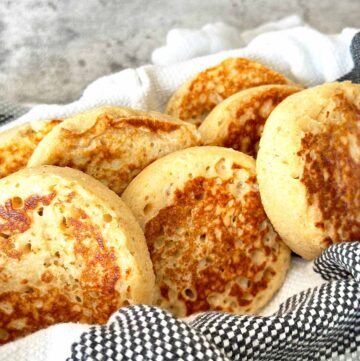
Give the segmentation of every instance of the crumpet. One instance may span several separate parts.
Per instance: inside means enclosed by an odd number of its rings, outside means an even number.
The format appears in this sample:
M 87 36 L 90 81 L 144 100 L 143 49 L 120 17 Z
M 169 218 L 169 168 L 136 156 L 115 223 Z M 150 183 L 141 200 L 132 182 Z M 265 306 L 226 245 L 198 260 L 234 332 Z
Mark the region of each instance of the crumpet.
M 257 171 L 262 201 L 268 216 L 285 243 L 295 252 L 307 259 L 311 259 L 319 255 L 323 249 L 336 242 L 360 240 L 360 89 L 360 85 L 345 82 L 325 84 L 291 95 L 275 108 L 266 122 L 257 159 Z
M 0 133 L 0 179 L 27 166 L 28 161 L 37 145 L 44 137 L 47 134 L 57 125 L 62 121 L 60 120 L 51 120 L 47 121 L 41 121 L 30 123 L 15 127 Z
M 76 170 L 51 166 L 44 166 L 36 168 L 26 168 L 0 180 L 0 343 L 4 343 L 56 323 L 66 322 L 97 323 L 105 323 L 113 312 L 122 306 L 135 303 L 149 303 L 153 302 L 154 278 L 153 270 L 143 233 L 130 211 L 116 194 L 88 175 Z
M 283 283 L 290 261 L 290 251 L 281 241 L 273 229 L 262 207 L 255 175 L 255 161 L 251 157 L 231 149 L 216 147 L 195 147 L 173 153 L 156 161 L 142 171 L 130 184 L 123 194 L 123 198 L 135 215 L 144 231 L 156 275 L 156 304 L 181 317 L 207 310 L 215 310 L 240 313 L 255 313 L 264 306 Z
M 199 128 L 203 143 L 206 145 L 217 145 L 235 149 L 249 155 L 256 157 L 259 142 L 265 122 L 270 114 L 277 105 L 288 96 L 302 89 L 298 87 L 289 85 L 264 85 L 239 92 L 231 96 L 216 106 L 205 119 Z
M 218 104 L 233 94 L 245 89 L 257 86 L 269 84 L 287 84 L 292 83 L 282 75 L 255 61 L 243 58 L 229 58 L 215 66 L 204 70 L 182 85 L 173 95 L 170 99 L 166 107 L 166 113 L 199 126 L 211 110 Z
M 28 166 L 36 166 L 48 164 L 78 169 L 92 176 L 100 181 L 118 194 L 121 194 L 131 180 L 144 168 L 156 159 L 174 151 L 199 144 L 200 138 L 194 126 L 163 114 L 154 112 L 145 112 L 122 107 L 115 107 L 111 106 L 93 109 L 65 120 L 50 132 L 40 143 L 29 160 Z

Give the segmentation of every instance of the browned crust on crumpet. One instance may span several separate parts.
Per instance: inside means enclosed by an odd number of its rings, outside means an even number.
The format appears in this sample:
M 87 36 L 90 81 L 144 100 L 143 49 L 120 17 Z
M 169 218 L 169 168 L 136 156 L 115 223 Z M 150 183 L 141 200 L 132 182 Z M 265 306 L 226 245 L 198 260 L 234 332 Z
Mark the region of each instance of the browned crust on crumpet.
M 47 164 L 59 166 L 65 166 L 80 170 L 92 176 L 120 195 L 132 179 L 144 168 L 156 159 L 174 151 L 199 144 L 200 138 L 194 126 L 163 114 L 152 112 L 146 112 L 120 107 L 104 107 L 86 111 L 66 120 L 53 131 L 41 142 L 29 161 L 28 166 L 37 166 Z
M 290 253 L 273 229 L 262 207 L 255 174 L 255 164 L 253 159 L 243 154 L 229 149 L 217 147 L 196 147 L 174 153 L 157 161 L 143 171 L 129 186 L 123 196 L 124 201 L 129 205 L 143 228 L 156 274 L 157 304 L 182 317 L 195 313 L 210 310 L 243 313 L 255 313 L 265 305 L 283 282 L 290 260 Z M 150 178 L 154 185 L 149 185 Z
M 229 58 L 215 66 L 204 70 L 196 75 L 177 90 L 170 99 L 166 107 L 166 113 L 199 126 L 208 113 L 219 103 L 233 94 L 245 89 L 257 86 L 269 84 L 287 84 L 291 82 L 282 75 L 263 65 L 253 60 L 242 58 Z
M 206 118 L 199 128 L 203 142 L 207 145 L 217 145 L 235 149 L 251 156 L 256 157 L 258 146 L 265 122 L 275 107 L 288 96 L 303 89 L 292 85 L 265 85 L 241 91 L 231 96 L 215 107 Z
M 28 161 L 37 145 L 55 126 L 61 122 L 61 120 L 53 119 L 55 120 L 41 121 L 34 123 L 28 123 L 0 133 L 0 178 L 2 178 L 17 171 L 22 168 L 26 167 Z
M 328 83 L 294 94 L 283 101 L 272 113 L 267 121 L 261 141 L 257 162 L 257 171 L 262 199 L 265 209 L 275 228 L 291 249 L 305 258 L 311 259 L 317 256 L 332 243 L 360 240 L 360 85 L 347 82 L 340 83 Z
M 134 303 L 149 303 L 153 301 L 154 278 L 151 262 L 142 231 L 130 211 L 116 195 L 100 183 L 85 174 L 73 169 L 45 166 L 41 167 L 24 169 L 2 179 L 0 186 L 3 192 L 0 196 L 0 345 L 54 324 L 64 322 L 77 322 L 91 324 L 104 324 L 119 307 Z

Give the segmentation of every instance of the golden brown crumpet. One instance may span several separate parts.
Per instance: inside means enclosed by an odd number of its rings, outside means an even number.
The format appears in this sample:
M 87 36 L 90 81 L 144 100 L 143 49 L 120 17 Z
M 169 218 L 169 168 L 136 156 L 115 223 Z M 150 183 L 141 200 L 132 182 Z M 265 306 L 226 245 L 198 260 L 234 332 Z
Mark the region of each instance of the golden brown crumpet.
M 255 161 L 250 157 L 234 150 L 218 147 L 195 147 L 173 153 L 158 160 L 141 172 L 130 184 L 123 194 L 123 198 L 135 215 L 144 231 L 154 267 L 156 278 L 157 305 L 167 309 L 180 317 L 201 311 L 214 310 L 242 313 L 254 313 L 263 307 L 270 299 L 283 282 L 290 260 L 290 251 L 280 240 L 267 218 L 261 204 L 255 174 Z
M 288 96 L 302 89 L 298 87 L 289 85 L 265 85 L 241 91 L 231 96 L 216 106 L 205 119 L 199 128 L 203 143 L 207 145 L 215 145 L 227 147 L 240 151 L 251 156 L 256 157 L 259 142 L 263 129 L 266 120 L 274 108 L 284 99 Z
M 0 343 L 4 343 L 56 323 L 64 322 L 105 323 L 111 314 L 121 306 L 134 303 L 149 303 L 153 302 L 154 276 L 152 266 L 143 233 L 131 212 L 116 194 L 88 175 L 76 170 L 51 166 L 44 166 L 36 168 L 26 168 L 0 180 Z
M 46 134 L 52 130 L 55 125 L 59 124 L 62 120 L 51 120 L 47 121 L 41 121 L 25 124 L 0 133 L 0 178 L 4 177 L 26 166 L 29 159 L 36 147 Z
M 283 101 L 271 114 L 266 123 L 260 145 L 257 161 L 257 170 L 262 202 L 272 223 L 282 238 L 292 250 L 308 260 L 319 255 L 323 249 L 336 242 L 360 240 L 360 86 L 349 82 L 325 84 L 294 94 Z
M 199 144 L 199 137 L 194 126 L 160 113 L 139 111 L 121 107 L 104 107 L 87 111 L 64 121 L 43 139 L 31 157 L 28 166 L 35 166 L 49 164 L 60 166 L 66 166 L 78 169 L 94 177 L 120 195 L 131 180 L 144 168 L 156 159 L 176 150 Z
M 166 113 L 199 126 L 211 110 L 218 104 L 233 94 L 245 89 L 257 86 L 269 84 L 287 84 L 291 82 L 282 75 L 252 60 L 243 58 L 230 58 L 223 61 L 216 66 L 207 69 L 199 73 L 180 87 L 173 95 L 169 101 L 166 108 Z

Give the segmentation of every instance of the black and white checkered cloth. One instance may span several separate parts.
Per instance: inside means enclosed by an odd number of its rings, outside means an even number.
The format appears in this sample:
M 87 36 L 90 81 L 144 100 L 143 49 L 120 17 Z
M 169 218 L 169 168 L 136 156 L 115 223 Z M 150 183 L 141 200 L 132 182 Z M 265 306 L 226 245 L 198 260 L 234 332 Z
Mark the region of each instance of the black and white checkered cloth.
M 199 316 L 189 324 L 176 319 L 166 312 L 158 308 L 146 306 L 133 306 L 119 310 L 110 320 L 106 326 L 94 326 L 87 332 L 82 335 L 80 341 L 72 345 L 72 354 L 68 361 L 87 360 L 155 360 L 161 361 L 176 360 L 260 361 L 279 360 L 287 361 L 304 360 L 360 360 L 360 242 L 334 245 L 320 256 L 315 263 L 315 268 L 328 282 L 317 288 L 311 289 L 294 296 L 281 305 L 279 311 L 270 317 L 250 316 L 240 316 L 216 312 L 209 312 Z
M 315 269 L 327 282 L 316 288 L 307 290 L 288 299 L 274 315 L 268 317 L 252 316 L 243 316 L 214 312 L 202 314 L 189 323 L 177 319 L 161 309 L 147 306 L 132 306 L 121 309 L 112 316 L 106 326 L 93 326 L 74 343 L 68 361 L 91 360 L 151 360 L 162 361 L 173 360 L 264 361 L 281 360 L 285 361 L 306 360 L 360 360 L 360 242 L 335 244 L 324 252 L 315 262 Z M 351 48 L 356 68 L 340 79 L 360 83 L 360 32 L 354 38 Z M 0 107 L 0 119 L 10 120 L 8 111 L 2 115 Z

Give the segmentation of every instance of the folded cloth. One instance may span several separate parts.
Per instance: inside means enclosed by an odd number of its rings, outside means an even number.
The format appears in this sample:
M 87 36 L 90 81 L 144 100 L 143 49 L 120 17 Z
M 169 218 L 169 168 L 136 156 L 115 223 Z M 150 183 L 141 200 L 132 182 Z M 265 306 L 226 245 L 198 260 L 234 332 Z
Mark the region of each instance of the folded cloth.
M 258 35 L 267 32 L 291 28 L 298 26 L 306 26 L 301 18 L 295 14 L 279 21 L 264 24 L 254 29 L 244 31 L 240 31 L 236 28 L 228 25 L 221 22 L 213 24 L 208 24 L 200 29 L 174 29 L 169 32 L 166 39 L 166 45 L 162 47 L 155 49 L 152 54 L 152 63 L 158 65 L 169 65 L 201 56 L 216 53 L 221 51 L 243 47 Z
M 25 360 L 176 360 L 316 360 L 357 359 L 360 354 L 360 316 L 359 310 L 360 254 L 360 243 L 349 243 L 332 246 L 314 264 L 293 256 L 292 265 L 284 285 L 272 301 L 259 316 L 240 316 L 210 312 L 184 320 L 178 320 L 158 308 L 146 306 L 133 306 L 117 311 L 105 326 L 93 326 L 70 324 L 56 325 L 4 346 L 0 347 L 0 361 Z M 94 106 L 120 104 L 144 109 L 161 111 L 172 92 L 184 81 L 197 72 L 231 56 L 240 56 L 252 58 L 272 67 L 305 86 L 310 86 L 340 78 L 359 82 L 360 73 L 359 62 L 360 34 L 357 29 L 345 29 L 338 35 L 326 35 L 306 26 L 295 25 L 285 29 L 284 21 L 277 31 L 275 24 L 258 29 L 256 34 L 248 32 L 249 44 L 245 47 L 166 66 L 146 66 L 136 69 L 128 69 L 116 74 L 101 78 L 89 85 L 79 100 L 67 105 L 38 105 L 19 118 L 3 125 L 2 129 L 30 121 L 66 117 Z M 0 118 L 11 119 L 10 111 L 2 112 L 0 103 Z M 222 50 L 218 44 L 215 50 Z M 190 41 L 197 42 L 193 36 Z

